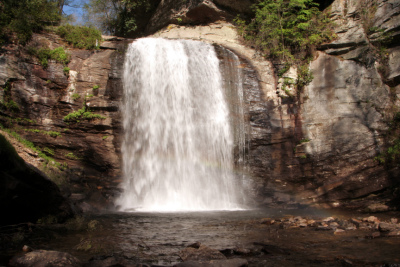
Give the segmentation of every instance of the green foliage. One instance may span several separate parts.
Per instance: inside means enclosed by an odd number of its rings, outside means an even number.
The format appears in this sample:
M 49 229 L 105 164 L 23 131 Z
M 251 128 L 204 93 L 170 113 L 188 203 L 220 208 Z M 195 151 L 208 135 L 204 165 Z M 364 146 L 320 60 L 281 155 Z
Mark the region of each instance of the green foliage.
M 90 231 L 88 232 L 95 231 L 97 229 L 101 228 L 101 225 L 99 221 L 95 220 L 91 220 L 88 224 L 87 230 Z
M 103 136 L 102 139 L 105 140 L 109 137 L 107 136 Z
M 56 137 L 61 136 L 61 133 L 56 131 L 47 131 L 46 134 L 50 136 L 55 138 Z
M 71 152 L 66 154 L 65 153 L 65 157 L 66 157 L 73 160 L 79 160 L 80 158 L 75 155 Z
M 29 53 L 37 57 L 38 58 L 41 65 L 46 68 L 48 65 L 48 61 L 50 60 L 54 60 L 65 65 L 69 63 L 70 59 L 70 55 L 65 51 L 63 47 L 58 47 L 53 50 L 46 48 L 42 48 L 38 49 L 30 48 Z M 65 73 L 65 70 L 67 67 L 63 69 Z M 68 70 L 69 72 L 69 67 Z
M 98 90 L 99 88 L 99 86 L 98 85 L 94 85 L 93 88 L 93 90 Z
M 81 96 L 79 94 L 75 93 L 72 95 L 72 99 L 75 101 L 78 100 Z
M 101 34 L 97 29 L 83 26 L 73 26 L 69 24 L 61 26 L 55 31 L 59 36 L 63 38 L 70 44 L 77 48 L 84 49 L 98 49 L 100 43 L 102 39 Z
M 70 75 L 69 74 L 70 68 L 68 67 L 64 67 L 63 71 L 66 76 Z
M 52 215 L 48 215 L 48 216 L 43 217 L 39 219 L 38 218 L 37 224 L 49 225 L 50 224 L 56 224 L 58 221 L 56 216 Z
M 55 161 L 50 157 L 46 155 L 46 154 L 42 152 L 40 148 L 36 147 L 33 143 L 23 138 L 16 132 L 9 129 L 5 128 L 1 125 L 0 124 L 0 128 L 11 136 L 20 143 L 37 153 L 40 158 L 44 159 L 46 164 L 50 162 L 52 162 L 55 166 L 60 168 L 61 166 L 62 165 Z
M 61 17 L 57 7 L 56 1 L 48 0 L 5 0 L 0 2 L 0 45 L 12 39 L 14 35 L 20 43 L 24 44 L 29 41 L 33 32 L 39 32 L 47 25 L 56 24 L 60 21 Z
M 101 1 L 97 0 L 88 0 L 84 6 L 86 23 L 96 27 L 106 34 L 115 35 L 125 37 L 136 37 L 142 34 L 146 26 L 146 22 L 151 15 L 151 11 L 157 7 L 157 1 L 143 0 L 105 0 Z
M 52 156 L 56 155 L 55 154 L 55 151 L 47 147 L 45 147 L 44 149 L 43 147 L 43 152 L 44 152 Z
M 306 138 L 304 138 L 300 140 L 299 143 L 305 143 L 310 141 L 310 139 Z
M 62 135 L 60 134 L 62 133 L 55 131 L 47 131 L 36 129 L 25 129 L 26 132 L 39 133 L 43 134 L 48 135 L 55 138 Z
M 11 112 L 16 112 L 20 110 L 20 109 L 17 103 L 12 100 L 8 100 L 10 101 L 4 103 L 5 108 L 8 110 L 13 111 Z
M 82 108 L 74 112 L 67 114 L 63 119 L 63 121 L 68 122 L 79 122 L 82 120 L 102 119 L 106 119 L 107 118 L 101 115 L 92 113 L 86 105 L 86 102 L 84 102 L 84 104 Z
M 297 85 L 301 88 L 309 84 L 313 79 L 314 78 L 312 73 L 309 68 L 307 61 L 306 63 L 299 66 L 298 69 L 298 76 Z
M 238 31 L 245 39 L 270 58 L 285 62 L 293 63 L 305 57 L 303 52 L 310 53 L 314 47 L 332 39 L 334 35 L 331 29 L 331 23 L 325 14 L 321 13 L 317 8 L 318 4 L 313 2 L 313 0 L 293 0 L 289 1 L 283 0 L 263 0 L 253 6 L 255 13 L 255 17 L 248 23 L 239 17 L 235 19 Z
M 387 133 L 387 137 L 390 138 L 387 143 L 388 147 L 387 149 L 382 152 L 374 158 L 377 161 L 382 164 L 395 165 L 400 165 L 400 112 L 396 112 L 393 116 L 392 120 L 388 123 L 389 128 Z

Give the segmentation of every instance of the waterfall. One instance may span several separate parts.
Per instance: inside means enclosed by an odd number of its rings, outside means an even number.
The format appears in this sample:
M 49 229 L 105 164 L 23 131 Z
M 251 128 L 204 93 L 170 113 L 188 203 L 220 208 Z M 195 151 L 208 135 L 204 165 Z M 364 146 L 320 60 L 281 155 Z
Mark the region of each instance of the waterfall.
M 121 210 L 156 211 L 190 211 L 213 210 L 232 210 L 241 208 L 240 201 L 242 197 L 238 188 L 234 170 L 234 133 L 229 116 L 229 111 L 217 57 L 213 46 L 202 42 L 186 40 L 171 40 L 151 38 L 142 38 L 131 44 L 126 55 L 123 78 L 124 88 L 124 103 L 122 107 L 124 134 L 124 139 L 122 144 L 123 170 L 124 179 L 122 185 L 123 192 L 117 203 Z

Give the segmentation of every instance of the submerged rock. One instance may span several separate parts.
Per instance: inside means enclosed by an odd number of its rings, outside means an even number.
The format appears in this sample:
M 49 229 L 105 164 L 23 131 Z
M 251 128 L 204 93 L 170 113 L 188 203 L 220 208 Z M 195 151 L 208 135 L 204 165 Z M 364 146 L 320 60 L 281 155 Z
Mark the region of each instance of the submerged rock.
M 193 247 L 188 247 L 180 251 L 179 254 L 180 258 L 184 261 L 202 261 L 211 260 L 226 259 L 226 257 L 219 251 L 208 247 L 203 245 L 201 245 L 197 248 Z
M 35 250 L 37 251 L 29 252 L 22 256 L 13 258 L 10 262 L 10 267 L 79 267 L 83 264 L 75 257 L 67 253 L 63 252 L 42 250 Z
M 247 260 L 243 259 L 239 259 L 235 258 L 236 259 L 217 260 L 213 260 L 206 262 L 189 261 L 182 263 L 180 263 L 173 266 L 175 267 L 245 267 L 249 266 Z

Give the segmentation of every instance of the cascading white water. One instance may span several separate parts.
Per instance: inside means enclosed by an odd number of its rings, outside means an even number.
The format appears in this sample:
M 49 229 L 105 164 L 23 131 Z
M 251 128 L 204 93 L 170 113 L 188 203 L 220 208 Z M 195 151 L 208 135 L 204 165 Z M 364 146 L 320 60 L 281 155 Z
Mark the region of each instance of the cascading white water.
M 121 210 L 158 211 L 176 211 L 229 210 L 241 208 L 233 168 L 233 133 L 229 121 L 229 113 L 224 94 L 218 59 L 212 45 L 197 41 L 145 38 L 138 40 L 131 44 L 127 52 L 123 78 L 124 88 L 123 123 L 125 134 L 122 146 L 124 180 L 122 186 L 123 192 L 117 203 Z

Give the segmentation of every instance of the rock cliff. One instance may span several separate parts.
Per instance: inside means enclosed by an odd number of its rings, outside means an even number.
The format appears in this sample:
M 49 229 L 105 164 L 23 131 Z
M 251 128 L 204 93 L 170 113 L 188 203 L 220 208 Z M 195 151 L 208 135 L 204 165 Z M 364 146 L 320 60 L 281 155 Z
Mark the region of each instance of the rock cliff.
M 121 99 L 121 93 L 120 74 L 123 62 L 123 52 L 126 45 L 123 41 L 104 41 L 100 50 L 92 51 L 69 48 L 68 52 L 71 56 L 71 60 L 68 66 L 70 70 L 66 73 L 62 64 L 50 61 L 48 67 L 44 68 L 37 59 L 28 53 L 29 48 L 44 46 L 53 49 L 61 46 L 68 47 L 57 35 L 51 34 L 33 35 L 32 41 L 24 49 L 11 45 L 5 46 L 0 57 L 0 85 L 3 89 L 1 97 L 4 104 L 0 114 L 0 122 L 4 127 L 9 128 L 31 142 L 48 156 L 68 167 L 63 181 L 72 183 L 68 191 L 74 200 L 88 199 L 95 206 L 89 209 L 107 207 L 109 198 L 114 194 L 120 175 L 120 120 L 119 107 Z M 80 119 L 65 121 L 64 116 L 77 111 L 86 105 L 92 113 L 102 115 L 105 119 L 96 118 L 91 120 Z M 39 167 L 43 160 L 37 153 L 30 163 Z M 7 107 L 7 103 L 15 103 L 14 108 Z
M 400 4 L 394 0 L 365 1 L 347 0 L 336 0 L 327 8 L 337 25 L 335 41 L 320 47 L 309 67 L 315 79 L 294 98 L 282 94 L 274 66 L 253 49 L 242 44 L 231 21 L 237 13 L 249 13 L 252 1 L 196 0 L 178 1 L 162 0 L 146 28 L 155 37 L 193 39 L 217 44 L 237 54 L 242 60 L 240 67 L 244 76 L 244 97 L 247 104 L 246 115 L 248 124 L 247 177 L 252 183 L 257 202 L 267 205 L 274 203 L 295 204 L 300 202 L 321 204 L 325 206 L 367 209 L 374 203 L 396 206 L 392 201 L 398 197 L 399 169 L 393 165 L 383 165 L 373 159 L 387 147 L 389 123 L 399 106 L 400 85 L 400 49 L 398 45 L 400 37 Z M 11 45 L 2 49 L 0 60 L 0 86 L 10 90 L 2 90 L 0 97 L 11 99 L 18 105 L 17 109 L 1 110 L 0 122 L 7 127 L 15 126 L 24 137 L 49 153 L 58 161 L 68 164 L 67 178 L 72 183 L 70 197 L 81 204 L 83 209 L 101 208 L 112 202 L 120 180 L 120 150 L 121 126 L 119 109 L 121 98 L 121 74 L 124 52 L 128 41 L 104 41 L 99 51 L 85 51 L 70 48 L 69 76 L 65 75 L 62 64 L 51 62 L 46 70 L 26 52 Z M 107 118 L 67 123 L 62 119 L 68 114 L 81 108 L 85 103 L 92 111 Z M 54 35 L 34 35 L 33 42 L 46 43 L 50 48 L 66 45 Z M 55 138 L 45 133 L 50 131 L 60 132 Z M 325 8 L 332 1 L 320 1 Z M 384 42 L 387 49 L 381 49 Z M 90 208 L 86 202 L 92 203 Z

